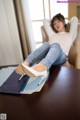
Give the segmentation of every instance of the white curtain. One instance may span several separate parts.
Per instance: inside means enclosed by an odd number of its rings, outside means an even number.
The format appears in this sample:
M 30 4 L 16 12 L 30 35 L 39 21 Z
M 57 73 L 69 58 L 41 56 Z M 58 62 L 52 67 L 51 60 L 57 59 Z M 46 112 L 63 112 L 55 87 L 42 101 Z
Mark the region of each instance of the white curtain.
M 31 52 L 35 49 L 35 43 L 32 29 L 32 22 L 31 21 L 29 9 L 28 0 L 20 0 L 21 2 L 21 4 L 23 16 L 25 27 L 26 32 L 27 40 L 28 43 L 27 43 L 30 49 L 30 53 Z
M 18 30 L 16 19 L 14 7 L 13 0 L 0 0 L 0 66 L 12 65 L 16 65 L 21 63 L 23 61 L 23 57 L 21 48 L 20 39 L 19 35 Z

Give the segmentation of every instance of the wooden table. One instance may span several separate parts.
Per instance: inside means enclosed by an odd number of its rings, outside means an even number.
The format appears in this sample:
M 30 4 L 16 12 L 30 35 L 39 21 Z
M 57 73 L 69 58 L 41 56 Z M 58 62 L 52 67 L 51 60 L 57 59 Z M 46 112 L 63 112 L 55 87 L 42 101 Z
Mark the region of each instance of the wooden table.
M 2 113 L 6 113 L 7 115 L 7 120 L 80 120 L 80 71 L 78 70 L 72 69 L 74 68 L 63 67 L 57 66 L 59 67 L 53 67 L 51 70 L 50 75 L 48 80 L 40 92 L 34 93 L 30 95 L 18 95 L 4 94 L 0 94 L 0 114 Z

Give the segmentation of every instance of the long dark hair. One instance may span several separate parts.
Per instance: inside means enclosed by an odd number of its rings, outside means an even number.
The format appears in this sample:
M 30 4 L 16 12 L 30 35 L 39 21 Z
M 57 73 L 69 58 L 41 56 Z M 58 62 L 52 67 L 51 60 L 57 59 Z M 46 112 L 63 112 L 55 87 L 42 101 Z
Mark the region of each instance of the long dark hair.
M 65 21 L 65 20 L 64 16 L 60 13 L 56 14 L 52 19 L 51 22 L 50 26 L 51 24 L 51 27 L 53 30 L 54 31 L 57 33 L 58 32 L 55 28 L 53 24 L 55 22 L 53 21 L 60 20 L 62 22 L 63 22 L 66 32 L 69 32 L 70 26 L 70 24 L 66 24 Z

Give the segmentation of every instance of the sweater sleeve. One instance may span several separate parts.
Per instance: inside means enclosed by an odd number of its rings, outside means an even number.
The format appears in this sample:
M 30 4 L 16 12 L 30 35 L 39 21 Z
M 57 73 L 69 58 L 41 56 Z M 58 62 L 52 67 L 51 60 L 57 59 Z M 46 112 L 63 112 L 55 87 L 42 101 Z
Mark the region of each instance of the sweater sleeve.
M 76 39 L 78 26 L 78 18 L 75 16 L 69 21 L 70 25 L 70 32 L 69 33 L 73 41 Z
M 53 36 L 51 35 L 56 33 L 52 30 L 52 29 L 50 25 L 50 20 L 44 19 L 43 21 L 43 25 L 46 32 L 48 36 L 48 37 Z

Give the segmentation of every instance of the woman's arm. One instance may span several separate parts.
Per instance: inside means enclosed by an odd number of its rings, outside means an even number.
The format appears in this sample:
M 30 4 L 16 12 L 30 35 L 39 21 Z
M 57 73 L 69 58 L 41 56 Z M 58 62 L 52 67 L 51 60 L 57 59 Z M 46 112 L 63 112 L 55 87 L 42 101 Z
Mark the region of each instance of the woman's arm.
M 75 16 L 69 21 L 70 25 L 70 32 L 69 32 L 71 37 L 72 37 L 73 42 L 75 39 L 76 39 L 78 27 L 78 18 Z
M 46 32 L 49 38 L 52 34 L 56 34 L 55 33 L 52 29 L 50 25 L 50 20 L 44 19 L 43 21 L 43 25 Z

